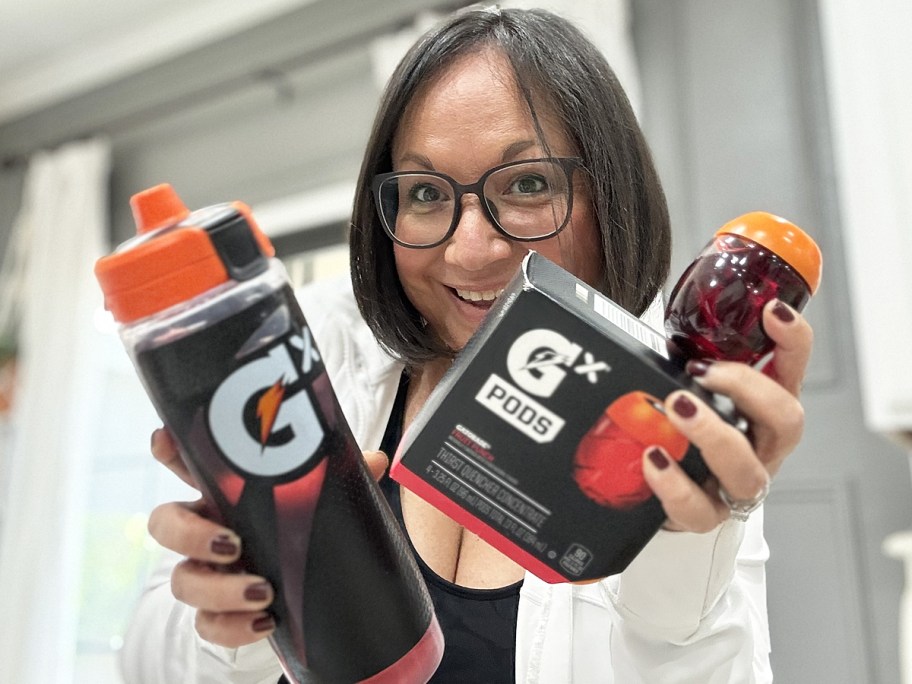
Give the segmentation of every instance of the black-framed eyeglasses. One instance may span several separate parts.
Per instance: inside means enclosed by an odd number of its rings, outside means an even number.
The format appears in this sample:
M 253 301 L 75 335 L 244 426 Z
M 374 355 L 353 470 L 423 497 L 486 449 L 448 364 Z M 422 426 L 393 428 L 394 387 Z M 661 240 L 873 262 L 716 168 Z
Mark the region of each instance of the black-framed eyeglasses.
M 388 236 L 402 246 L 414 248 L 430 248 L 445 242 L 453 235 L 461 217 L 463 194 L 474 194 L 479 198 L 481 208 L 496 230 L 513 240 L 529 242 L 553 237 L 566 226 L 572 211 L 573 197 L 573 171 L 582 165 L 581 159 L 552 157 L 504 163 L 488 170 L 476 182 L 465 185 L 442 173 L 427 171 L 407 171 L 378 174 L 373 180 L 372 188 L 379 217 Z

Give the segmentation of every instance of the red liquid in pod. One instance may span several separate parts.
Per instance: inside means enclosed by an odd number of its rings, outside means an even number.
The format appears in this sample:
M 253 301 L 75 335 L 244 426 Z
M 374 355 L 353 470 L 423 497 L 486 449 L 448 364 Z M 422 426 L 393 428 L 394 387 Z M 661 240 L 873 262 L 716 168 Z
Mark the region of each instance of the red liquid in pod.
M 789 264 L 767 248 L 735 235 L 720 235 L 689 267 L 672 291 L 666 313 L 665 325 L 674 350 L 688 358 L 711 358 L 756 363 L 772 349 L 773 343 L 762 329 L 762 308 L 769 300 L 777 298 L 800 312 L 810 297 L 808 285 Z

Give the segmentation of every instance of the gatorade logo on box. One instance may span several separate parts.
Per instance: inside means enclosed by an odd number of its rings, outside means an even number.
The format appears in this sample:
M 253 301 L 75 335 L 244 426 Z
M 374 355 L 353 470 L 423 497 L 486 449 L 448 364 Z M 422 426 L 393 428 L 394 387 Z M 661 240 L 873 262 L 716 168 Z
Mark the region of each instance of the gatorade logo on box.
M 583 363 L 576 362 L 583 353 L 582 348 L 559 333 L 546 328 L 536 328 L 520 336 L 509 349 L 506 361 L 509 374 L 515 385 L 495 374 L 491 375 L 477 395 L 476 400 L 535 441 L 541 443 L 552 442 L 566 422 L 530 396 L 549 398 L 569 372 L 586 375 L 593 384 L 597 381 L 597 372 L 610 372 L 610 367 L 602 361 L 596 361 L 591 353 L 585 352 Z

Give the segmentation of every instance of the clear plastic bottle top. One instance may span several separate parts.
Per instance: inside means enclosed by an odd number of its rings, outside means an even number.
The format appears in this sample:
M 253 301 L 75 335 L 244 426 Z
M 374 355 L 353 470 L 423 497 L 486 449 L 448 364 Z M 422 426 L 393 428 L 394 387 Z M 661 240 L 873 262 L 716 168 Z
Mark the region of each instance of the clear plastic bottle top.
M 753 364 L 761 360 L 774 346 L 762 328 L 762 308 L 775 297 L 800 312 L 819 286 L 822 267 L 821 253 L 814 240 L 797 226 L 783 218 L 764 212 L 751 212 L 735 219 L 718 230 L 713 239 L 686 270 L 672 291 L 665 313 L 665 325 L 673 355 L 688 358 L 707 358 L 739 361 Z

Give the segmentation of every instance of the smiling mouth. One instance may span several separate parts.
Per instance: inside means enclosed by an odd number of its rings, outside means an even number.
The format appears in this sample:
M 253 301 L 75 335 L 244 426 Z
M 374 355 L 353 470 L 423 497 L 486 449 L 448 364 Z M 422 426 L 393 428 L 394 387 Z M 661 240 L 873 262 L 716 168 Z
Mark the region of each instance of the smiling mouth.
M 497 290 L 475 291 L 458 289 L 454 289 L 457 296 L 462 300 L 478 306 L 489 306 L 504 292 L 504 287 Z

